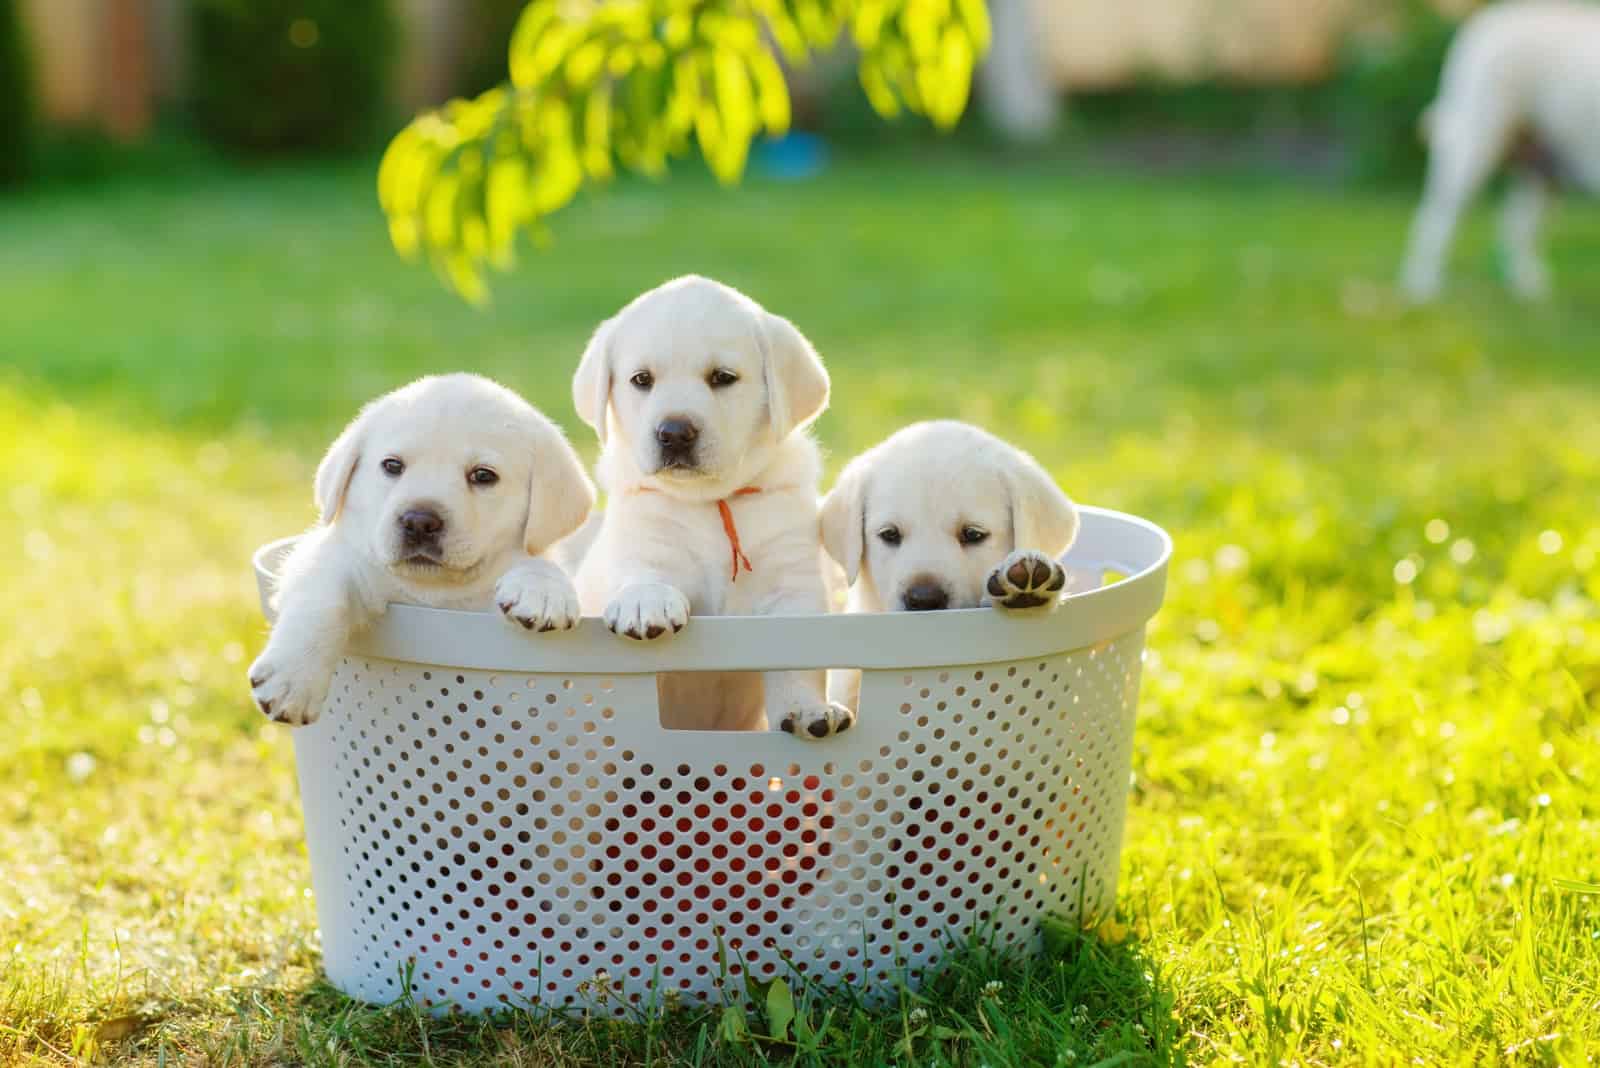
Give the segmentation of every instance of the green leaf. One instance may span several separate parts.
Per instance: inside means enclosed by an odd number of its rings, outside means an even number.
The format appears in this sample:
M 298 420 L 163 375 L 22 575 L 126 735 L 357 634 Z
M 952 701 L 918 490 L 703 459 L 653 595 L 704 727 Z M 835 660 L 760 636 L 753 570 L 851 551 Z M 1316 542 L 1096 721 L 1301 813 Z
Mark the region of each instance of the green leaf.
M 795 1007 L 792 995 L 785 981 L 780 978 L 775 978 L 768 985 L 765 1001 L 765 1008 L 768 1021 L 769 1037 L 776 1039 L 783 1039 L 787 1037 L 790 1025 L 795 1020 Z
M 669 49 L 681 49 L 689 43 L 694 31 L 694 18 L 687 10 L 679 10 L 667 17 L 662 28 L 662 39 Z
M 750 1034 L 743 1009 L 736 1005 L 728 1005 L 723 1008 L 718 1029 L 719 1037 L 724 1041 L 734 1046 L 745 1044 Z
M 675 60 L 672 69 L 672 83 L 664 118 L 668 127 L 676 132 L 684 133 L 692 129 L 700 107 L 701 87 L 701 77 L 699 65 L 694 55 L 687 55 Z
M 607 51 L 604 43 L 597 41 L 591 41 L 582 45 L 570 53 L 567 59 L 565 73 L 569 85 L 578 89 L 589 89 L 600 76 L 606 65 Z
M 944 96 L 940 114 L 935 118 L 943 128 L 953 127 L 965 111 L 975 65 L 975 57 L 971 41 L 959 27 L 953 25 L 946 28 L 942 44 L 945 81 Z
M 511 81 L 519 88 L 531 88 L 539 79 L 533 60 L 536 46 L 558 14 L 554 3 L 537 2 L 529 5 L 519 19 L 513 33 L 509 49 Z
M 602 85 L 595 88 L 586 101 L 584 116 L 584 162 L 589 175 L 596 179 L 609 179 L 613 174 L 611 159 L 611 135 L 613 127 L 611 89 L 609 85 Z
M 758 103 L 763 123 L 769 136 L 781 136 L 788 131 L 791 119 L 791 106 L 787 85 L 780 66 L 770 53 L 757 51 L 748 55 L 749 69 L 758 91 Z
M 1585 882 L 1577 880 L 1562 878 L 1552 878 L 1552 884 L 1557 888 L 1584 895 L 1600 895 L 1600 884 Z
M 988 51 L 991 42 L 992 28 L 985 0 L 956 0 L 956 5 L 971 41 L 974 51 L 980 56 Z
M 901 14 L 901 23 L 913 56 L 920 64 L 933 58 L 937 54 L 939 35 L 939 25 L 937 14 L 927 3 L 909 3 Z
M 459 175 L 452 174 L 441 177 L 429 192 L 426 207 L 426 236 L 429 244 L 435 247 L 448 247 L 453 244 L 457 233 L 455 208 L 460 182 Z
M 809 58 L 809 52 L 802 32 L 781 0 L 758 0 L 758 8 L 766 18 L 768 28 L 784 56 L 792 65 L 803 65 Z
M 824 1037 L 825 1033 L 829 1030 L 826 1025 L 828 1017 L 826 1012 L 823 1017 L 823 1026 L 821 1031 L 812 1028 L 805 1014 L 799 1013 L 797 1008 L 793 1023 L 793 1027 L 797 1045 L 803 1049 L 815 1050 Z
M 586 183 L 610 180 L 617 165 L 655 177 L 665 173 L 669 159 L 699 149 L 717 180 L 730 186 L 742 179 L 754 138 L 788 132 L 792 105 L 779 54 L 797 66 L 835 42 L 846 25 L 861 52 L 859 78 L 875 110 L 888 118 L 908 109 L 944 129 L 953 126 L 967 106 L 974 66 L 988 43 L 989 26 L 983 0 L 630 0 L 625 3 L 531 0 L 519 19 L 508 48 L 510 84 L 420 115 L 394 137 L 378 169 L 378 196 L 396 252 L 409 258 L 424 252 L 443 279 L 470 300 L 485 300 L 484 266 L 509 268 L 519 233 L 528 232 L 539 245 L 544 217 L 568 204 Z
M 868 53 L 878 45 L 885 20 L 889 14 L 887 4 L 879 0 L 865 0 L 857 6 L 852 24 L 852 37 L 858 48 Z
M 859 79 L 873 109 L 883 118 L 892 119 L 898 116 L 901 109 L 898 101 L 882 68 L 873 56 L 863 56 L 859 69 Z
M 505 261 L 513 245 L 517 229 L 529 217 L 528 180 L 526 164 L 520 157 L 507 156 L 498 159 L 490 166 L 485 188 L 485 198 L 490 247 L 498 264 Z
M 724 131 L 745 135 L 756 126 L 756 114 L 749 75 L 739 53 L 727 48 L 719 48 L 714 51 L 713 66 L 717 103 Z

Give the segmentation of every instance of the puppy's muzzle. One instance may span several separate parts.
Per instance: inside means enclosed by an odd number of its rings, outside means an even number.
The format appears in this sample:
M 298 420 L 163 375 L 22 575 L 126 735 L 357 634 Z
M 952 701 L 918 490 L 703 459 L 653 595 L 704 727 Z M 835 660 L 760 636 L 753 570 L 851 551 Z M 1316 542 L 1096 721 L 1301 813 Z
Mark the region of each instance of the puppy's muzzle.
M 445 521 L 438 511 L 430 507 L 414 507 L 403 512 L 395 519 L 400 530 L 403 547 L 414 555 L 432 559 L 438 559 L 441 538 L 445 529 Z
M 946 609 L 950 602 L 950 594 L 943 584 L 929 578 L 919 578 L 903 591 L 901 599 L 904 610 L 911 611 L 934 611 Z
M 699 429 L 693 421 L 680 417 L 669 417 L 661 421 L 656 427 L 655 436 L 659 447 L 662 466 L 666 468 L 692 468 L 697 466 L 696 451 Z

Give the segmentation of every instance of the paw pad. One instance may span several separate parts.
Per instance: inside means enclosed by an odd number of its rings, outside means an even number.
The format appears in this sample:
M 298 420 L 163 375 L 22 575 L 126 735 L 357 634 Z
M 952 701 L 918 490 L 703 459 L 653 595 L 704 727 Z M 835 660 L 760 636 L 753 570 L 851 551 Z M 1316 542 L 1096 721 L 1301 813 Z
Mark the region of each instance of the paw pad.
M 778 725 L 782 731 L 803 739 L 821 740 L 848 731 L 855 723 L 855 715 L 846 707 L 834 701 L 825 705 L 786 716 Z
M 990 575 L 985 588 L 996 605 L 1008 609 L 1034 608 L 1053 604 L 1066 583 L 1066 572 L 1058 563 L 1042 553 L 1030 550 L 1020 550 L 1013 553 Z

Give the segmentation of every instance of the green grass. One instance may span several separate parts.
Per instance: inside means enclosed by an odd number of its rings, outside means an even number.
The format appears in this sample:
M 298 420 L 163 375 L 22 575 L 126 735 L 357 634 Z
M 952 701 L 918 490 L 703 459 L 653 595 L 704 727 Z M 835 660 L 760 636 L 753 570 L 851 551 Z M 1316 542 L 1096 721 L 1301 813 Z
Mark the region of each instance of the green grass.
M 966 417 L 1035 451 L 1077 499 L 1147 514 L 1177 535 L 1168 605 L 1152 626 L 1119 902 L 1126 940 L 1085 938 L 1030 966 L 967 952 L 924 996 L 871 1012 L 842 1000 L 806 1001 L 817 1045 L 801 1062 L 1063 1065 L 1162 1063 L 1588 1063 L 1600 1045 L 1600 566 L 1600 214 L 1574 203 L 1549 228 L 1560 297 L 1538 309 L 1512 304 L 1490 271 L 1486 219 L 1465 234 L 1450 299 L 1431 310 L 1403 309 L 1388 292 L 1411 198 L 1231 179 L 1153 181 L 935 155 L 913 161 L 845 163 L 814 184 L 626 186 L 575 206 L 480 314 L 387 251 L 366 167 L 133 181 L 0 203 L 0 910 L 0 1062 L 415 1064 L 746 1063 L 790 1058 L 790 1048 L 728 1039 L 717 1016 L 684 1011 L 644 1024 L 438 1021 L 350 1004 L 317 980 L 318 951 L 288 738 L 249 706 L 242 672 L 264 637 L 247 564 L 252 547 L 310 522 L 310 476 L 319 448 L 365 398 L 427 370 L 480 369 L 516 385 L 576 434 L 566 383 L 588 331 L 635 291 L 690 269 L 737 284 L 808 330 L 834 371 L 835 406 L 818 427 L 836 465 L 913 417 Z

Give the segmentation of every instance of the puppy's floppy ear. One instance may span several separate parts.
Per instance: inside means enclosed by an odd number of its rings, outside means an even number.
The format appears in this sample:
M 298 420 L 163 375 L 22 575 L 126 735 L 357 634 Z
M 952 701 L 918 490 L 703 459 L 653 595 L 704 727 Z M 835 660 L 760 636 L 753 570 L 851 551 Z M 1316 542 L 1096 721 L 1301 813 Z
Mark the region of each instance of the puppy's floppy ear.
M 363 441 L 371 407 L 365 409 L 351 421 L 329 447 L 320 462 L 314 478 L 314 499 L 322 525 L 330 525 L 336 521 L 342 510 L 349 487 L 361 458 Z
M 773 433 L 779 440 L 812 422 L 825 408 L 828 402 L 830 386 L 828 374 L 813 346 L 789 320 L 771 313 L 761 312 L 760 331 L 764 357 L 764 376 Z
M 1057 559 L 1070 547 L 1078 532 L 1079 516 L 1077 508 L 1043 468 L 1030 455 L 1014 449 L 1014 461 L 1007 465 L 1004 476 L 1010 496 L 1014 549 L 1037 549 Z
M 864 503 L 867 465 L 862 457 L 847 465 L 822 503 L 820 509 L 821 532 L 825 551 L 844 569 L 848 584 L 854 585 L 864 561 L 865 544 L 864 531 Z
M 524 534 L 524 547 L 529 554 L 536 556 L 579 528 L 588 517 L 595 503 L 596 492 L 577 454 L 561 430 L 543 416 L 535 413 L 538 426 L 532 458 L 527 519 Z
M 572 386 L 574 406 L 580 418 L 596 430 L 601 445 L 605 446 L 607 435 L 608 410 L 611 396 L 613 374 L 609 349 L 615 322 L 614 318 L 602 322 L 591 338 L 573 378 Z

